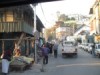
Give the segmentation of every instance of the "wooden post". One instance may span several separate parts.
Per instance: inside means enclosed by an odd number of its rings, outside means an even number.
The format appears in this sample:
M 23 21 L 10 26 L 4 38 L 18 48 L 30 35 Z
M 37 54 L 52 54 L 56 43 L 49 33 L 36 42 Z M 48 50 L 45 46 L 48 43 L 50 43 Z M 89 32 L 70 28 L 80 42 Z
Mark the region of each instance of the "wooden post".
M 26 47 L 27 45 L 26 55 L 29 55 L 29 42 L 27 38 L 27 43 Z
M 2 52 L 4 52 L 4 40 L 2 40 Z

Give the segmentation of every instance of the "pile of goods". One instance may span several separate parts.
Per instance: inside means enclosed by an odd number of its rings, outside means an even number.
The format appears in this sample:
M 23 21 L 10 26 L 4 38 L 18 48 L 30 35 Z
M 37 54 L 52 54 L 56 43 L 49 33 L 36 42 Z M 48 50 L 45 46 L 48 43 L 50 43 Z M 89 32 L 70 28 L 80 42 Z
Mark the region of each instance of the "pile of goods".
M 26 69 L 27 68 L 31 67 L 34 62 L 33 58 L 31 58 L 23 56 L 18 56 L 20 57 L 13 57 L 13 58 L 10 64 L 10 67 L 14 69 L 19 68 L 22 70 Z

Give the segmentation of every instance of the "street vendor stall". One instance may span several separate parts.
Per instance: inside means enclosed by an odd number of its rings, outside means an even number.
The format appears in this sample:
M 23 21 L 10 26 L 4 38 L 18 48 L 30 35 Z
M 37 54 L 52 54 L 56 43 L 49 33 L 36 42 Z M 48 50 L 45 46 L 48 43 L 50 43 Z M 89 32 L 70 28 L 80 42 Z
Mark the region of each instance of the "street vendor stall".
M 24 56 L 20 56 L 18 57 L 13 57 L 13 58 L 10 65 L 10 69 L 13 70 L 18 70 L 22 71 L 31 67 L 34 62 L 33 58 L 31 58 Z
M 20 48 L 16 48 L 14 51 L 12 60 L 10 64 L 10 69 L 13 70 L 18 70 L 22 71 L 31 67 L 34 62 L 34 59 L 31 57 L 22 56 L 21 53 L 21 52 Z

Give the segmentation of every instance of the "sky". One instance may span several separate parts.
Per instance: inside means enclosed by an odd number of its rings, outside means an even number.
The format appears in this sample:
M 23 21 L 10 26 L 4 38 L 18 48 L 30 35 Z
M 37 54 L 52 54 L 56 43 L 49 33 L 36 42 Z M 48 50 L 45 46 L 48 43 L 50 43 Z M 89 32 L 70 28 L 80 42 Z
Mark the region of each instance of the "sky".
M 57 20 L 57 11 L 58 11 L 62 14 L 67 14 L 65 15 L 72 14 L 76 14 L 89 15 L 89 11 L 93 4 L 94 4 L 95 0 L 64 0 L 60 1 L 56 1 L 50 2 L 41 3 L 37 4 L 36 9 L 36 13 L 37 15 L 40 19 L 45 27 L 45 28 L 49 28 L 53 26 Z

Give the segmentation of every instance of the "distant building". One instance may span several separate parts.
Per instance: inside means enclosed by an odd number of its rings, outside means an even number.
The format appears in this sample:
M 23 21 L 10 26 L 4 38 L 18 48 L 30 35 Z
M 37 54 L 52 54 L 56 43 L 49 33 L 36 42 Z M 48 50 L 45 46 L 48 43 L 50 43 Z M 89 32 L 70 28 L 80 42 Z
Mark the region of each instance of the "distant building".
M 69 14 L 71 15 L 67 15 L 69 19 L 70 20 L 62 21 L 57 21 L 55 25 L 53 26 L 56 26 L 56 38 L 60 40 L 64 39 L 68 36 L 73 36 L 76 32 L 76 30 L 77 32 L 79 28 L 83 25 L 87 25 L 89 20 L 89 17 L 78 14 Z M 72 17 L 74 20 L 71 20 Z
M 89 13 L 91 14 L 90 23 L 89 21 L 90 27 L 90 33 L 91 35 L 96 34 L 100 34 L 100 0 L 96 0 L 92 7 L 91 8 Z

